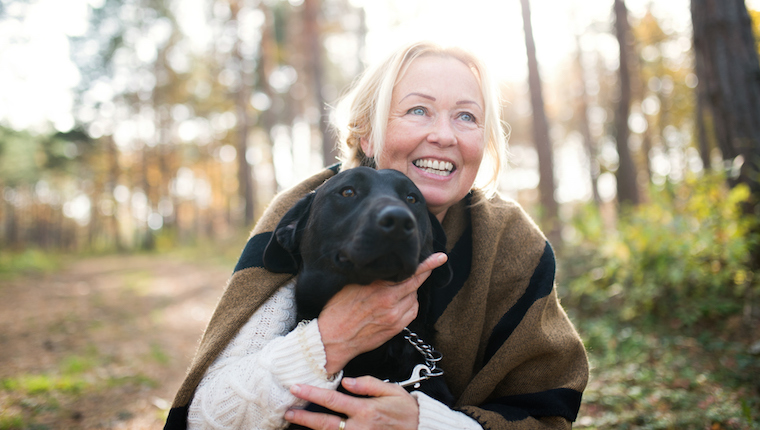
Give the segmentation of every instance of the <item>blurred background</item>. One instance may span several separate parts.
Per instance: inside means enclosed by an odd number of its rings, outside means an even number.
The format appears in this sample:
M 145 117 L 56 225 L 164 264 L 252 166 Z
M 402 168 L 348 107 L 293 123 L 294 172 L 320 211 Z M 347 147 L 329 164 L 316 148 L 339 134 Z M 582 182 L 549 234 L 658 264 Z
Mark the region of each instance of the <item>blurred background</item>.
M 760 0 L 472 0 L 465 2 L 439 0 L 0 0 L 0 309 L 0 428 L 159 428 L 207 320 L 253 224 L 275 194 L 335 162 L 335 137 L 329 125 L 331 107 L 357 75 L 402 43 L 423 38 L 466 47 L 483 57 L 499 80 L 510 137 L 509 164 L 499 192 L 522 203 L 546 233 L 559 254 L 558 286 L 563 303 L 587 344 L 593 369 L 577 428 L 760 428 L 760 67 L 759 62 Z

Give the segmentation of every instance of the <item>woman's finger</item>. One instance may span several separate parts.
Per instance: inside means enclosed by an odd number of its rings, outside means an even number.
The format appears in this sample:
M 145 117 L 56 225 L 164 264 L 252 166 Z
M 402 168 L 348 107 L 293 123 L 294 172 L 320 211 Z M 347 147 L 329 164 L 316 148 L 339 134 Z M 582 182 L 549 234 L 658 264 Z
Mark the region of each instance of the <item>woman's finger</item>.
M 344 377 L 341 384 L 350 392 L 357 395 L 362 396 L 377 397 L 402 395 L 407 393 L 404 388 L 397 384 L 385 382 L 371 376 L 364 376 L 356 378 Z
M 419 265 L 415 275 L 425 271 L 430 271 L 442 265 L 446 262 L 448 258 L 447 254 L 442 252 L 438 252 L 431 255 Z
M 299 398 L 343 414 L 349 417 L 344 420 L 346 430 L 354 428 L 370 429 L 404 428 L 416 429 L 419 412 L 416 402 L 404 388 L 396 384 L 386 383 L 369 375 L 357 378 L 344 378 L 342 384 L 348 391 L 363 397 L 356 397 L 338 392 L 306 385 L 293 385 L 290 392 Z M 291 409 L 284 415 L 287 421 L 318 430 L 332 430 L 340 428 L 341 419 L 332 415 L 301 410 Z
M 447 261 L 448 257 L 445 253 L 439 252 L 431 255 L 418 265 L 417 269 L 414 275 L 399 284 L 392 286 L 395 288 L 399 288 L 398 294 L 403 296 L 417 290 L 428 277 L 434 269 L 441 266 Z
M 291 386 L 290 390 L 293 395 L 299 398 L 324 407 L 336 412 L 348 415 L 360 406 L 357 402 L 358 398 L 341 393 L 335 390 L 321 388 L 308 385 L 296 385 Z
M 300 409 L 290 409 L 285 414 L 286 421 L 312 429 L 317 430 L 334 430 L 341 429 L 341 421 L 345 421 L 345 420 L 335 415 L 312 412 Z

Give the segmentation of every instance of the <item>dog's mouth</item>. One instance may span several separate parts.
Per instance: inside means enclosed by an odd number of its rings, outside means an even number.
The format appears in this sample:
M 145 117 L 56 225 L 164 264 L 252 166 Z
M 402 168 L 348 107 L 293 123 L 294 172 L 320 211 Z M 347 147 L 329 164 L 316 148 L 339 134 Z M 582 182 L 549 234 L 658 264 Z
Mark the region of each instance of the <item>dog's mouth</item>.
M 352 283 L 367 284 L 376 279 L 381 279 L 396 282 L 400 282 L 413 274 L 416 269 L 415 265 L 404 264 L 405 259 L 394 253 L 387 253 L 367 260 L 356 261 L 343 251 L 339 251 L 335 257 L 335 264 L 341 271 L 348 275 Z
M 412 162 L 415 166 L 426 172 L 441 176 L 449 176 L 456 168 L 453 163 L 445 161 L 436 160 L 432 159 L 419 159 Z

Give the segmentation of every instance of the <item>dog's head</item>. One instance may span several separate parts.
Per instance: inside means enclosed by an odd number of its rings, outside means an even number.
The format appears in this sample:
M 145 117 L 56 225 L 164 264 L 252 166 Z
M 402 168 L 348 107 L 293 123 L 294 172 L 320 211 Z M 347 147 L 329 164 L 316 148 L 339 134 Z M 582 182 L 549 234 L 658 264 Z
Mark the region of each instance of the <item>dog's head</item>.
M 334 283 L 336 289 L 350 283 L 366 284 L 379 279 L 397 282 L 407 278 L 415 272 L 418 264 L 434 252 L 444 250 L 445 236 L 439 222 L 427 209 L 424 198 L 413 182 L 400 172 L 393 170 L 376 170 L 364 167 L 358 167 L 341 172 L 298 202 L 281 220 L 264 252 L 264 264 L 269 270 L 277 272 L 300 272 L 300 277 L 308 277 L 321 283 Z M 449 267 L 446 265 L 434 275 L 446 284 L 451 275 Z

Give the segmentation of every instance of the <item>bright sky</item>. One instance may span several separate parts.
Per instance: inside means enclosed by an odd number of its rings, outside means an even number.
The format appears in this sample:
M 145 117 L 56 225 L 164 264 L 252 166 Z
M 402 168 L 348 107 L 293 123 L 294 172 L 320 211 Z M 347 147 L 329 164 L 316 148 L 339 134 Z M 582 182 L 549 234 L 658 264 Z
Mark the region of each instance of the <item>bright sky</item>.
M 368 0 L 352 0 L 357 4 L 363 5 L 367 11 L 369 32 L 367 44 L 371 60 L 382 57 L 396 46 L 410 40 L 429 38 L 448 44 L 461 44 L 473 50 L 486 60 L 497 75 L 509 81 L 524 80 L 527 75 L 527 62 L 525 53 L 520 0 L 470 0 L 466 2 L 451 0 L 391 0 L 383 2 Z M 586 30 L 589 23 L 611 21 L 613 0 L 531 0 L 532 23 L 539 61 L 544 72 L 551 71 L 575 48 L 575 34 Z M 689 0 L 672 0 L 657 2 L 649 0 L 626 0 L 632 15 L 643 15 L 648 4 L 652 2 L 657 16 L 669 17 L 675 29 L 690 28 Z M 604 31 L 608 28 L 597 28 L 597 31 Z M 399 20 L 398 13 L 405 17 Z
M 15 20 L 4 20 L 0 25 L 0 106 L 0 121 L 17 129 L 37 128 L 49 121 L 58 129 L 65 130 L 72 126 L 72 89 L 79 80 L 79 73 L 69 60 L 70 46 L 66 36 L 79 36 L 86 30 L 88 5 L 97 7 L 104 0 L 36 0 L 23 12 L 25 6 L 14 4 L 5 11 L 10 15 L 26 16 L 22 24 Z M 489 0 L 390 0 L 381 2 L 370 0 L 351 0 L 356 4 L 366 7 L 368 28 L 367 53 L 370 62 L 376 61 L 396 46 L 410 40 L 429 38 L 447 44 L 451 43 L 465 45 L 482 56 L 499 77 L 511 81 L 523 81 L 527 73 L 519 1 Z M 531 0 L 534 32 L 544 79 L 550 79 L 553 73 L 561 73 L 557 66 L 566 54 L 574 50 L 574 29 L 570 17 L 575 16 L 583 29 L 591 21 L 605 21 L 611 14 L 612 0 Z M 675 29 L 689 28 L 688 0 L 672 0 L 657 2 L 649 0 L 627 0 L 632 14 L 641 14 L 650 1 L 659 16 L 669 16 Z M 201 7 L 201 0 L 186 0 L 182 6 L 186 11 L 192 4 Z M 614 46 L 598 47 L 614 56 Z M 193 14 L 189 19 L 203 19 L 201 14 Z M 197 29 L 204 23 L 198 22 L 190 25 Z M 748 4 L 759 4 L 760 0 L 748 0 Z

